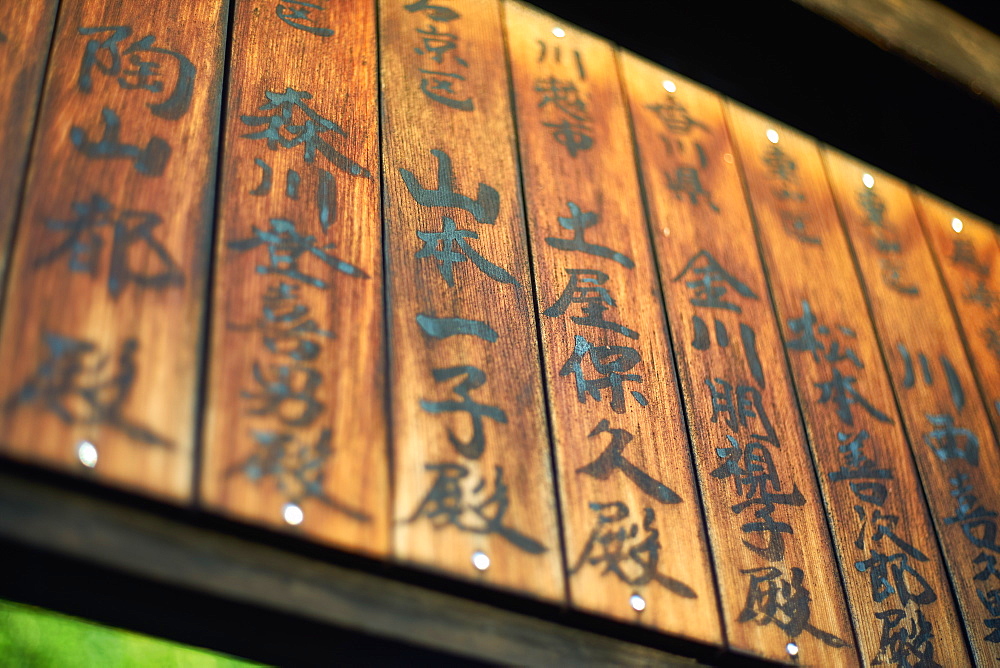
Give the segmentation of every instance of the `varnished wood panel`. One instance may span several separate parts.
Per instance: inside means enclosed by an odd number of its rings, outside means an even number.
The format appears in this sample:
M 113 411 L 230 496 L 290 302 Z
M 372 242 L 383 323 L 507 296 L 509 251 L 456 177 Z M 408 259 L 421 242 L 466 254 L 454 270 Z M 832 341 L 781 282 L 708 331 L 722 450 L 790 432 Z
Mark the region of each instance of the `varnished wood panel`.
M 623 51 L 620 60 L 639 150 L 640 165 L 696 462 L 720 592 L 723 618 L 730 647 L 736 651 L 784 662 L 800 661 L 812 665 L 853 665 L 858 659 L 825 514 L 791 383 L 743 190 L 724 120 L 721 100 L 715 93 Z
M 973 371 L 977 378 L 996 437 L 1000 438 L 1000 246 L 996 243 L 997 233 L 994 226 L 923 191 L 913 191 L 918 214 L 955 310 L 959 327 L 963 333 Z
M 61 6 L 12 260 L 0 348 L 1 441 L 8 454 L 77 472 L 88 471 L 100 480 L 179 500 L 190 497 L 206 277 L 211 234 L 221 76 L 227 7 L 226 2 L 105 2 L 69 0 Z M 80 465 L 78 451 L 88 463 L 98 456 L 92 472 Z
M 995 483 L 1000 456 L 948 302 L 918 221 L 908 187 L 898 180 L 829 148 L 824 153 L 830 183 L 853 247 L 886 364 L 945 557 L 976 664 L 996 666 L 1000 636 L 1000 608 L 991 607 L 995 590 L 1000 597 L 1000 571 L 990 571 L 1000 547 L 995 540 L 996 526 L 992 516 L 1000 506 L 1000 494 Z
M 294 528 L 318 540 L 380 556 L 387 554 L 389 535 L 388 453 L 383 324 L 382 246 L 375 6 L 372 0 L 333 3 L 292 14 L 270 1 L 239 2 L 234 19 L 221 182 L 202 479 L 203 499 L 209 507 L 279 527 Z
M 727 117 L 749 194 L 782 333 L 815 461 L 863 660 L 866 665 L 936 661 L 949 666 L 969 665 L 964 636 L 932 525 L 855 268 L 827 181 L 819 149 L 812 139 L 744 107 L 729 102 Z M 910 644 L 899 641 L 917 629 Z
M 0 56 L 7 66 L 0 75 L 0 154 L 5 157 L 0 164 L 0 283 L 5 274 L 11 236 L 13 232 L 29 149 L 59 0 L 45 0 L 31 3 L 6 2 L 0 9 Z
M 723 638 L 704 525 L 666 327 L 660 291 L 633 160 L 633 147 L 612 45 L 521 3 L 504 3 L 526 201 L 543 344 L 543 355 L 561 495 L 571 601 L 577 607 L 718 646 Z M 565 36 L 553 36 L 553 29 L 561 27 Z
M 380 39 L 385 189 L 385 208 L 394 490 L 394 555 L 400 560 L 549 600 L 564 599 L 562 558 L 541 378 L 536 324 L 499 3 L 495 0 L 423 3 L 380 2 Z

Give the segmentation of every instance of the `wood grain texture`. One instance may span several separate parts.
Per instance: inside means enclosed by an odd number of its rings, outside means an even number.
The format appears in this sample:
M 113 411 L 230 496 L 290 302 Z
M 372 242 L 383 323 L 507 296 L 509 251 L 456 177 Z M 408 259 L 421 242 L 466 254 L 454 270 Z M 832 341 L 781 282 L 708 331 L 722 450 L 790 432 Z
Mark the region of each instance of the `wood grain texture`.
M 899 660 L 892 637 L 907 628 L 925 628 L 934 636 L 929 645 L 916 643 L 906 660 L 932 659 L 949 666 L 969 665 L 963 632 L 916 471 L 851 255 L 826 178 L 819 149 L 812 139 L 731 101 L 726 105 L 728 125 L 743 170 L 789 360 L 819 477 L 864 664 L 881 665 Z M 905 562 L 908 567 L 897 580 L 882 580 L 882 567 Z
M 989 609 L 989 591 L 996 590 L 998 575 L 991 575 L 987 566 L 1000 549 L 993 537 L 996 524 L 990 515 L 980 515 L 1000 508 L 1000 497 L 995 482 L 1000 456 L 955 323 L 928 246 L 921 231 L 908 187 L 898 180 L 829 148 L 824 151 L 828 177 L 855 253 L 877 333 L 949 571 L 976 664 L 996 666 L 1000 638 L 987 640 L 998 622 Z M 865 173 L 873 177 L 873 187 L 868 189 L 862 180 Z
M 564 579 L 527 248 L 499 3 L 493 0 L 423 5 L 395 0 L 380 4 L 380 33 L 390 344 L 394 501 L 394 554 L 400 560 L 544 599 L 564 600 Z M 471 559 L 479 551 L 491 560 L 486 570 L 477 570 Z
M 31 3 L 5 3 L 0 10 L 0 56 L 8 65 L 0 75 L 0 153 L 4 158 L 0 165 L 0 289 L 4 277 L 13 230 L 41 91 L 58 4 L 58 0 L 45 0 Z
M 389 543 L 388 443 L 385 384 L 379 136 L 375 8 L 373 0 L 331 3 L 289 23 L 272 0 L 239 3 L 234 17 L 228 107 L 221 181 L 202 484 L 204 503 L 211 508 L 277 527 L 284 527 L 348 549 L 385 557 Z M 300 508 L 304 520 L 293 528 L 284 516 L 287 503 Z M 259 135 L 264 126 L 278 129 L 274 145 Z M 322 125 L 323 118 L 340 130 Z
M 973 370 L 979 384 L 996 437 L 1000 439 L 1000 247 L 995 226 L 924 191 L 914 190 L 914 197 L 918 214 L 957 317 Z
M 566 24 L 564 38 L 552 36 L 558 20 L 521 3 L 507 2 L 505 8 L 523 178 L 542 332 L 543 354 L 559 480 L 571 599 L 574 606 L 709 644 L 722 645 L 723 638 L 704 525 L 665 322 L 661 295 L 634 165 L 631 135 L 611 44 Z M 584 216 L 595 216 L 593 226 L 580 230 L 584 242 L 602 247 L 568 246 Z M 566 134 L 557 125 L 568 119 L 580 126 Z M 604 542 L 610 537 L 636 527 L 637 535 Z M 621 360 L 619 371 L 598 371 L 614 359 Z M 637 612 L 629 602 L 637 593 L 646 607 Z M 595 352 L 579 352 L 581 343 Z M 623 373 L 635 379 L 615 381 Z
M 202 324 L 214 188 L 221 73 L 227 11 L 225 2 L 126 2 L 111 4 L 83 0 L 62 2 L 26 187 L 17 244 L 13 251 L 0 348 L 3 450 L 11 455 L 78 472 L 77 444 L 85 439 L 95 445 L 99 456 L 93 475 L 104 481 L 179 500 L 190 498 Z
M 705 88 L 622 51 L 620 61 L 639 149 L 642 175 L 702 493 L 729 645 L 733 650 L 783 662 L 799 661 L 812 665 L 853 665 L 858 659 L 823 506 L 802 427 L 742 187 L 724 121 L 721 99 Z M 786 649 L 791 640 L 799 650 L 794 659 Z M 792 601 L 803 603 L 790 615 Z

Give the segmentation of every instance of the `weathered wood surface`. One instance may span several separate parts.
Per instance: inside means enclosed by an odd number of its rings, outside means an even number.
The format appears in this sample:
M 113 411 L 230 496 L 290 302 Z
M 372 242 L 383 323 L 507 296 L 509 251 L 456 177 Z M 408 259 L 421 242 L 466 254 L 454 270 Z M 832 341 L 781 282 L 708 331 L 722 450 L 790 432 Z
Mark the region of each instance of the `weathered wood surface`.
M 824 150 L 829 179 L 856 257 L 884 357 L 949 570 L 976 664 L 997 665 L 1000 611 L 993 603 L 1000 594 L 1000 571 L 992 568 L 1000 548 L 996 540 L 995 514 L 1000 506 L 1000 492 L 995 483 L 1000 457 L 949 303 L 918 221 L 908 186 L 896 179 L 831 149 Z
M 932 660 L 951 666 L 969 665 L 963 631 L 912 457 L 848 245 L 827 182 L 819 149 L 814 140 L 740 105 L 728 103 L 727 117 L 748 191 L 782 332 L 823 494 L 863 660 L 866 665 L 892 664 L 900 658 Z M 934 636 L 932 643 L 914 642 L 913 647 L 900 653 L 897 638 L 907 629 L 924 629 Z
M 1000 106 L 1000 37 L 950 9 L 932 0 L 793 0 L 798 3 L 843 25 L 854 32 L 884 48 L 903 53 L 930 70 L 946 74 L 976 94 L 988 97 L 994 105 Z
M 958 323 L 994 429 L 994 436 L 1000 439 L 1000 247 L 994 226 L 923 191 L 915 191 L 914 196 L 919 217 L 956 313 Z
M 202 500 L 208 507 L 278 527 L 295 528 L 317 539 L 356 551 L 385 556 L 389 545 L 388 449 L 383 331 L 382 243 L 375 7 L 373 0 L 355 0 L 313 10 L 301 17 L 282 12 L 273 1 L 239 2 L 234 16 L 222 165 L 205 419 Z
M 6 2 L 0 9 L 0 57 L 7 66 L 0 75 L 0 155 L 4 156 L 0 164 L 0 290 L 3 280 L 27 161 L 59 0 L 43 0 L 30 3 Z
M 385 210 L 394 490 L 394 555 L 401 560 L 549 600 L 564 600 L 565 590 L 535 319 L 499 1 L 413 3 L 396 0 L 379 4 L 385 188 Z
M 729 646 L 735 650 L 778 661 L 846 665 L 857 664 L 858 658 L 823 506 L 795 400 L 741 182 L 724 121 L 721 99 L 710 90 L 622 51 L 620 61 L 635 130 L 644 185 L 705 510 Z
M 191 494 L 205 289 L 211 239 L 220 92 L 227 13 L 226 2 L 127 2 L 111 4 L 84 0 L 62 2 L 11 265 L 0 347 L 0 402 L 0 441 L 3 451 L 18 458 L 45 462 L 68 471 L 86 471 L 77 455 L 91 463 L 94 452 L 83 441 L 96 446 L 95 478 L 183 501 Z
M 571 602 L 577 607 L 709 644 L 722 645 L 723 639 L 705 530 L 665 322 L 661 295 L 634 164 L 631 135 L 612 45 L 521 3 L 507 2 L 505 7 L 523 177 L 543 344 L 543 356 L 557 466 Z M 557 38 L 552 29 L 561 27 L 565 34 Z

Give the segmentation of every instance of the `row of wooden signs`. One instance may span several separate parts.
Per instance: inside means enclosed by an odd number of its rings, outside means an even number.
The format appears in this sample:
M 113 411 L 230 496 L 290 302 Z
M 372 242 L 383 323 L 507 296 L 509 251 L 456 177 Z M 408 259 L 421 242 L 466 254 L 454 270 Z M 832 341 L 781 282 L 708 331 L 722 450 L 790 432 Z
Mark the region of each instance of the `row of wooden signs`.
M 6 455 L 76 472 L 129 489 L 291 531 L 343 549 L 398 560 L 760 657 L 816 665 L 986 665 L 1000 657 L 1000 546 L 997 535 L 1000 410 L 1000 245 L 991 226 L 704 88 L 520 3 L 491 0 L 250 0 L 238 2 L 62 0 L 0 7 L 0 50 L 12 65 L 0 73 L 0 249 L 10 248 L 0 342 L 0 446 Z

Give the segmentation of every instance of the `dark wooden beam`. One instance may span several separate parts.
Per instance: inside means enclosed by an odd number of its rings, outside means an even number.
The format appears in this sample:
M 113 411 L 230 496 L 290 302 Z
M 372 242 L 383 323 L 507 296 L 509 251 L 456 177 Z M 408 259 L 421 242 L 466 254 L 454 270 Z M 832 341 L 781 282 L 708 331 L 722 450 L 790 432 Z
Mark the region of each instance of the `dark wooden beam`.
M 115 572 L 303 618 L 343 630 L 492 663 L 520 665 L 601 665 L 612 664 L 682 666 L 702 665 L 696 661 L 647 646 L 602 635 L 375 574 L 340 566 L 172 519 L 150 511 L 0 472 L 0 540 L 86 562 Z

